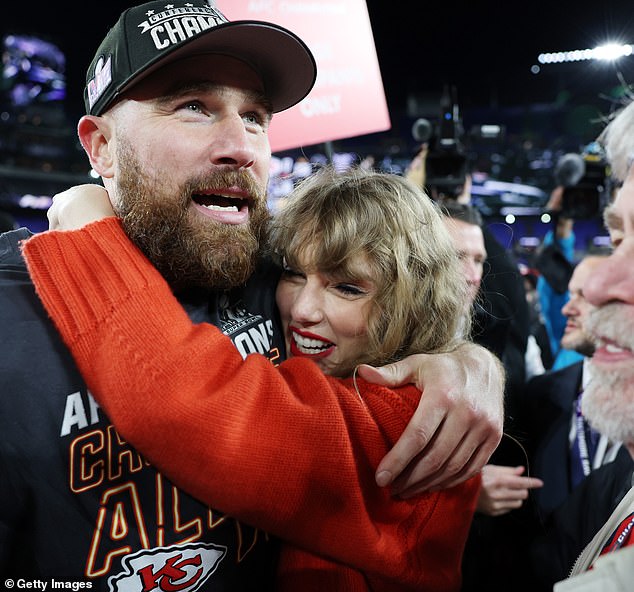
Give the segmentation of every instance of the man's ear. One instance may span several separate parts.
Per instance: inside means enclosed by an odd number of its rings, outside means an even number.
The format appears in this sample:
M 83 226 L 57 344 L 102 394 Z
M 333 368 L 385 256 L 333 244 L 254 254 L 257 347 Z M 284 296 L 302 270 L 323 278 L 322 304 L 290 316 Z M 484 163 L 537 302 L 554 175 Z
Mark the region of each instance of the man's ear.
M 79 139 L 90 161 L 92 168 L 103 178 L 108 178 L 113 177 L 114 173 L 113 145 L 111 141 L 112 136 L 110 123 L 109 119 L 99 116 L 85 115 L 80 118 L 77 128 Z

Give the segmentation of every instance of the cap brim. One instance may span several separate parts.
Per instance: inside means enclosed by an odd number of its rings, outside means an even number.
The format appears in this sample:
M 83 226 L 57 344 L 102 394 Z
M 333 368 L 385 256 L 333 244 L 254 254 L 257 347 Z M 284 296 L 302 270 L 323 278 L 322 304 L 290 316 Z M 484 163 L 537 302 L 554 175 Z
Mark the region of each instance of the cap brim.
M 177 59 L 206 53 L 223 54 L 242 60 L 255 70 L 262 78 L 265 93 L 271 102 L 273 112 L 279 112 L 289 108 L 298 103 L 308 95 L 315 83 L 317 72 L 316 63 L 311 52 L 302 40 L 290 31 L 280 26 L 260 21 L 231 21 L 215 27 L 182 45 L 176 47 L 168 53 L 163 53 L 159 59 L 148 64 L 144 70 L 136 73 L 132 80 L 122 85 L 117 94 L 123 92 L 159 68 Z

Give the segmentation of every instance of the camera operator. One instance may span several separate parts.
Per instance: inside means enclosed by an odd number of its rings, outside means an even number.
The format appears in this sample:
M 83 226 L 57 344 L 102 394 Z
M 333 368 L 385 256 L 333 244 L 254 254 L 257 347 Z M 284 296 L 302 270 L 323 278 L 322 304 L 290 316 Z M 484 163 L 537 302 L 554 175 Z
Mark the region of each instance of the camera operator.
M 547 232 L 543 239 L 536 265 L 540 273 L 536 288 L 553 359 L 552 370 L 557 370 L 580 361 L 582 357 L 575 351 L 562 348 L 561 343 L 567 320 L 561 309 L 569 301 L 568 283 L 570 279 L 574 262 L 574 249 L 575 245 L 574 220 L 562 213 L 562 201 L 564 186 L 558 185 L 552 192 L 545 209 L 553 215 L 553 228 Z
M 582 219 L 599 218 L 610 191 L 609 175 L 603 151 L 597 143 L 593 142 L 584 148 L 581 154 L 569 153 L 561 156 L 554 170 L 555 185 L 545 209 L 552 217 L 553 228 L 546 233 L 534 264 L 540 273 L 537 283 L 537 291 L 553 358 L 552 370 L 557 370 L 581 361 L 583 357 L 576 352 L 562 347 L 561 342 L 567 320 L 561 309 L 569 300 L 568 286 L 575 262 L 575 220 Z

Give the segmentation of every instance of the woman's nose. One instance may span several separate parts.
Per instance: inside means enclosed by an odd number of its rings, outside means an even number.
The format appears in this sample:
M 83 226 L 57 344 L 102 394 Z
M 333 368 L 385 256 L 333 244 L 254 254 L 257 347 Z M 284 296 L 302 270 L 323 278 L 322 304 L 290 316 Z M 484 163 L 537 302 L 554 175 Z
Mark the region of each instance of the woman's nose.
M 297 322 L 314 324 L 319 322 L 323 318 L 322 307 L 322 298 L 320 294 L 320 289 L 309 281 L 298 290 L 291 308 L 291 315 L 293 320 Z

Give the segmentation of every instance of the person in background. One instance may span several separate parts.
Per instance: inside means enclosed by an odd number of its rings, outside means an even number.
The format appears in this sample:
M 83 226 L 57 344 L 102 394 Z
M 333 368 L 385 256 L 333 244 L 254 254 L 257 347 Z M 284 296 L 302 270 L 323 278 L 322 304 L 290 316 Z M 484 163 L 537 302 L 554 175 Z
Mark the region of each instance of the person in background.
M 505 418 L 507 428 L 516 422 L 526 380 L 525 357 L 530 329 L 530 314 L 522 277 L 512 252 L 500 243 L 486 223 L 481 225 L 487 257 L 485 261 L 480 292 L 474 320 L 474 340 L 496 354 L 503 362 L 507 377 L 505 393 Z M 450 204 L 454 202 L 465 205 L 471 205 L 472 174 L 466 173 L 463 182 L 452 186 L 451 191 L 444 187 L 439 188 L 427 185 L 426 164 L 429 147 L 424 143 L 404 173 L 406 177 L 422 188 L 439 204 Z
M 276 294 L 290 358 L 276 369 L 267 358 L 252 353 L 245 361 L 216 327 L 191 323 L 157 272 L 127 240 L 114 217 L 79 232 L 46 233 L 27 241 L 25 252 L 35 285 L 95 395 L 124 437 L 175 482 L 209 504 L 293 543 L 282 547 L 278 585 L 279 590 L 459 590 L 461 557 L 479 489 L 479 477 L 448 490 L 418 495 L 407 502 L 392 498 L 387 490 L 372 485 L 375 465 L 415 411 L 420 395 L 414 387 L 395 391 L 372 386 L 354 375 L 359 364 L 386 364 L 411 354 L 449 351 L 462 341 L 469 326 L 469 297 L 456 251 L 435 204 L 400 176 L 353 169 L 340 173 L 328 166 L 300 183 L 273 219 L 269 247 L 284 269 Z M 102 271 L 90 289 L 77 281 L 96 264 Z M 151 301 L 161 312 L 148 318 L 144 312 Z M 115 311 L 109 303 L 113 300 L 135 303 Z M 130 353 L 138 351 L 142 365 Z M 65 307 L 57 306 L 63 292 Z
M 480 290 L 481 298 L 479 311 L 474 323 L 477 327 L 474 340 L 494 353 L 498 353 L 507 373 L 507 384 L 505 392 L 506 431 L 513 431 L 518 419 L 518 414 L 523 396 L 526 379 L 525 359 L 530 331 L 530 314 L 523 281 L 518 264 L 509 245 L 505 245 L 497 239 L 488 225 L 483 223 L 482 228 L 487 256 Z M 509 464 L 516 454 L 512 454 L 504 460 L 504 464 Z
M 526 381 L 545 372 L 547 368 L 551 368 L 553 361 L 551 353 L 549 340 L 536 288 L 539 273 L 536 269 L 528 267 L 524 265 L 519 265 L 524 281 L 525 290 L 530 314 L 530 332 L 527 345 L 526 360 Z
M 286 349 L 273 298 L 279 272 L 261 257 L 262 237 L 269 218 L 265 195 L 271 156 L 268 132 L 271 115 L 297 103 L 311 90 L 317 74 L 311 51 L 294 33 L 268 22 L 230 22 L 205 0 L 153 2 L 127 8 L 105 37 L 87 70 L 85 94 L 86 115 L 80 118 L 77 133 L 92 165 L 109 191 L 126 234 L 149 256 L 194 321 L 219 325 L 244 355 L 254 351 L 281 360 Z M 140 590 L 179 579 L 177 566 L 198 564 L 198 585 L 241 590 L 272 589 L 279 541 L 192 498 L 174 486 L 121 438 L 97 403 L 36 296 L 21 255 L 21 245 L 31 234 L 24 228 L 0 235 L 0 320 L 3 355 L 0 370 L 0 572 L 8 578 L 82 580 L 96 590 L 109 589 L 109 584 Z M 501 423 L 499 396 L 503 381 L 491 355 L 467 343 L 460 351 L 436 356 L 423 355 L 388 366 L 382 379 L 396 383 L 411 372 L 424 374 L 425 395 L 413 421 L 377 469 L 376 482 L 403 494 L 459 482 L 479 471 L 500 435 Z M 483 398 L 483 410 L 477 410 L 467 401 Z M 408 466 L 400 482 L 392 481 Z M 143 314 L 159 312 L 152 305 Z
M 593 271 L 606 259 L 602 256 L 587 255 L 576 266 L 568 285 L 570 297 L 562 309 L 567 321 L 561 343 L 562 348 L 577 352 L 583 356 L 583 360 L 555 371 L 550 371 L 529 381 L 526 392 L 526 412 L 521 415 L 525 418 L 533 473 L 544 481 L 544 485 L 535 495 L 536 506 L 541 513 L 542 520 L 559 505 L 590 472 L 603 464 L 614 460 L 621 444 L 611 441 L 591 428 L 581 412 L 582 394 L 585 387 L 592 379 L 592 367 L 589 361 L 595 350 L 595 345 L 585 326 L 592 307 L 585 298 L 583 287 Z
M 553 214 L 554 229 L 547 232 L 542 242 L 541 250 L 545 252 L 537 266 L 540 272 L 537 281 L 537 293 L 539 298 L 540 308 L 548 336 L 550 351 L 553 361 L 549 369 L 556 370 L 583 360 L 583 356 L 577 352 L 565 348 L 561 342 L 567 320 L 562 310 L 570 296 L 567 286 L 574 265 L 576 236 L 574 230 L 574 220 L 561 213 L 564 187 L 558 185 L 552 192 L 546 210 Z
M 449 201 L 440 206 L 444 222 L 448 230 L 462 266 L 463 275 L 467 282 L 470 309 L 475 309 L 479 306 L 480 288 L 487 256 L 482 229 L 482 218 L 478 210 L 471 205 Z M 483 469 L 482 478 L 482 487 L 479 497 L 477 511 L 488 516 L 500 516 L 520 507 L 527 498 L 531 489 L 542 487 L 541 480 L 520 475 L 526 470 L 526 466 L 505 466 L 488 463 Z
M 593 308 L 585 326 L 595 343 L 595 351 L 589 363 L 593 377 L 584 389 L 581 411 L 591 426 L 613 442 L 622 442 L 622 447 L 614 462 L 608 463 L 593 471 L 551 515 L 547 537 L 539 541 L 532 556 L 535 572 L 543 577 L 543 589 L 567 592 L 586 590 L 623 590 L 622 583 L 631 581 L 634 540 L 632 525 L 634 513 L 634 347 L 632 340 L 634 312 L 634 269 L 631 264 L 634 253 L 634 169 L 631 164 L 634 151 L 634 102 L 629 101 L 610 121 L 598 139 L 605 147 L 613 178 L 622 184 L 613 201 L 604 209 L 604 218 L 614 250 L 612 254 L 594 268 L 583 286 L 584 297 Z
M 529 497 L 530 490 L 543 486 L 543 481 L 523 474 L 527 469 L 526 463 L 511 466 L 502 464 L 511 452 L 501 454 L 502 462 L 495 462 L 497 450 L 490 461 L 482 470 L 482 486 L 478 497 L 477 512 L 470 533 L 463 564 L 464 579 L 463 590 L 479 590 L 484 584 L 487 589 L 502 589 L 507 585 L 506 570 L 517 569 L 509 566 L 516 561 L 516 526 L 510 522 L 508 514 L 520 508 Z M 469 307 L 477 311 L 482 295 L 480 289 L 487 254 L 482 229 L 482 218 L 476 207 L 448 199 L 441 207 L 445 222 L 460 260 L 469 291 Z M 474 327 L 476 341 L 481 327 Z M 500 562 L 502 557 L 501 565 L 493 570 L 493 564 Z
M 483 276 L 485 263 L 487 255 L 482 228 L 482 218 L 478 210 L 472 206 L 455 201 L 445 201 L 441 206 L 441 211 L 444 216 L 443 220 L 448 230 L 458 254 L 469 291 L 469 308 L 479 305 L 477 301 Z

